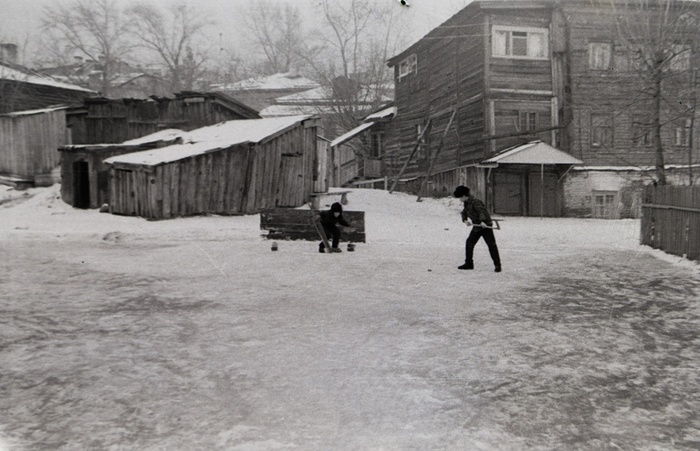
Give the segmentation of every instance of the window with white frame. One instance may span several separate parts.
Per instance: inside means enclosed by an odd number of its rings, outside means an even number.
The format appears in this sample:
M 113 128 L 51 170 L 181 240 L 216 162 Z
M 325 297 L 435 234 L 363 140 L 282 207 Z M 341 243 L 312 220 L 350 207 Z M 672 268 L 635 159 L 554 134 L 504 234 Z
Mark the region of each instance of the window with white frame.
M 675 132 L 675 138 L 674 142 L 675 146 L 684 147 L 688 147 L 690 142 L 691 124 L 691 119 L 685 119 L 681 126 L 676 127 Z
M 613 139 L 612 116 L 607 114 L 591 114 L 591 147 L 596 148 L 608 148 L 612 147 Z
M 591 199 L 592 201 L 592 214 L 593 218 L 606 219 L 616 219 L 618 214 L 617 201 L 617 192 L 613 191 L 593 191 Z
M 402 60 L 399 64 L 399 80 L 408 75 L 412 73 L 417 73 L 417 54 L 413 54 Z
M 530 131 L 535 131 L 537 128 L 537 113 L 533 112 L 519 111 L 519 130 L 517 130 L 521 132 Z
M 501 57 L 531 59 L 548 59 L 548 30 L 543 28 L 510 27 L 502 26 L 494 26 L 492 34 L 492 55 L 496 57 Z
M 608 70 L 611 68 L 612 54 L 612 44 L 600 42 L 589 43 L 589 65 L 590 69 L 599 70 Z

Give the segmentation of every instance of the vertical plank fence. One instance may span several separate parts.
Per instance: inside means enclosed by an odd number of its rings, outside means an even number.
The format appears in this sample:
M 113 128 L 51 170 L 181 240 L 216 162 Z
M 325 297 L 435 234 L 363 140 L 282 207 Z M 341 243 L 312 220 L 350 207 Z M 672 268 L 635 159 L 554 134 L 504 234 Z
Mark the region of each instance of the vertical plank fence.
M 649 186 L 644 189 L 643 199 L 640 243 L 663 251 L 667 253 L 683 257 L 692 260 L 700 260 L 700 186 L 665 186 L 659 187 Z

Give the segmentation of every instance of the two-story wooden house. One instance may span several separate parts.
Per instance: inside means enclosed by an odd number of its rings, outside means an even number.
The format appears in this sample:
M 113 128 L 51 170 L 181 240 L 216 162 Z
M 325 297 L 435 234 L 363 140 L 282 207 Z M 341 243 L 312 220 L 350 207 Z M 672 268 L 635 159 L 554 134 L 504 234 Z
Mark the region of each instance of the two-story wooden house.
M 544 0 L 536 1 L 475 1 L 388 62 L 395 72 L 395 103 L 398 113 L 392 123 L 394 148 L 385 149 L 385 162 L 390 178 L 405 167 L 405 174 L 428 179 L 427 194 L 449 195 L 457 184 L 466 184 L 486 199 L 494 211 L 502 214 L 559 216 L 564 215 L 615 217 L 633 216 L 641 183 L 653 181 L 654 150 L 639 144 L 651 134 L 649 125 L 642 134 L 641 123 L 650 125 L 649 102 L 632 102 L 640 97 L 638 76 L 629 65 L 630 47 L 620 42 L 620 25 L 616 18 L 632 9 L 633 2 L 620 3 L 608 1 L 572 0 Z M 664 143 L 687 145 L 688 125 L 683 121 L 683 131 L 668 125 Z M 683 159 L 669 150 L 669 171 Z M 666 107 L 663 120 L 673 123 L 674 111 Z M 688 95 L 681 97 L 688 104 Z

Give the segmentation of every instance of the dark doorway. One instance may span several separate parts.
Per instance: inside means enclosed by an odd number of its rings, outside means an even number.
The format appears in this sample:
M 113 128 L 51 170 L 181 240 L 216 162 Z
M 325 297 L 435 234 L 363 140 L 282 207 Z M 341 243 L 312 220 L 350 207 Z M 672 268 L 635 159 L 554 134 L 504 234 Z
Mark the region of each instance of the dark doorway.
M 76 208 L 86 209 L 90 207 L 90 194 L 89 171 L 89 166 L 87 162 L 81 161 L 73 162 L 73 207 Z

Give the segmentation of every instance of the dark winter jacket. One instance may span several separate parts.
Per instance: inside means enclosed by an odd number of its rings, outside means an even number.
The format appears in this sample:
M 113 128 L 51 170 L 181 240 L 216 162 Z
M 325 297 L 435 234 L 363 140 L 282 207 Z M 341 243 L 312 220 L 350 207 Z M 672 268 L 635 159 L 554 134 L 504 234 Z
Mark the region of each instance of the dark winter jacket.
M 343 218 L 342 213 L 342 205 L 336 202 L 332 205 L 330 210 L 322 211 L 320 213 L 320 221 L 323 227 L 331 227 L 335 226 L 339 224 L 343 226 L 350 227 L 351 225 Z M 339 211 L 340 215 L 336 217 L 334 213 Z
M 492 225 L 492 221 L 484 203 L 479 199 L 469 196 L 464 203 L 464 208 L 461 214 L 463 222 L 468 219 L 477 226 L 483 222 L 490 226 Z

